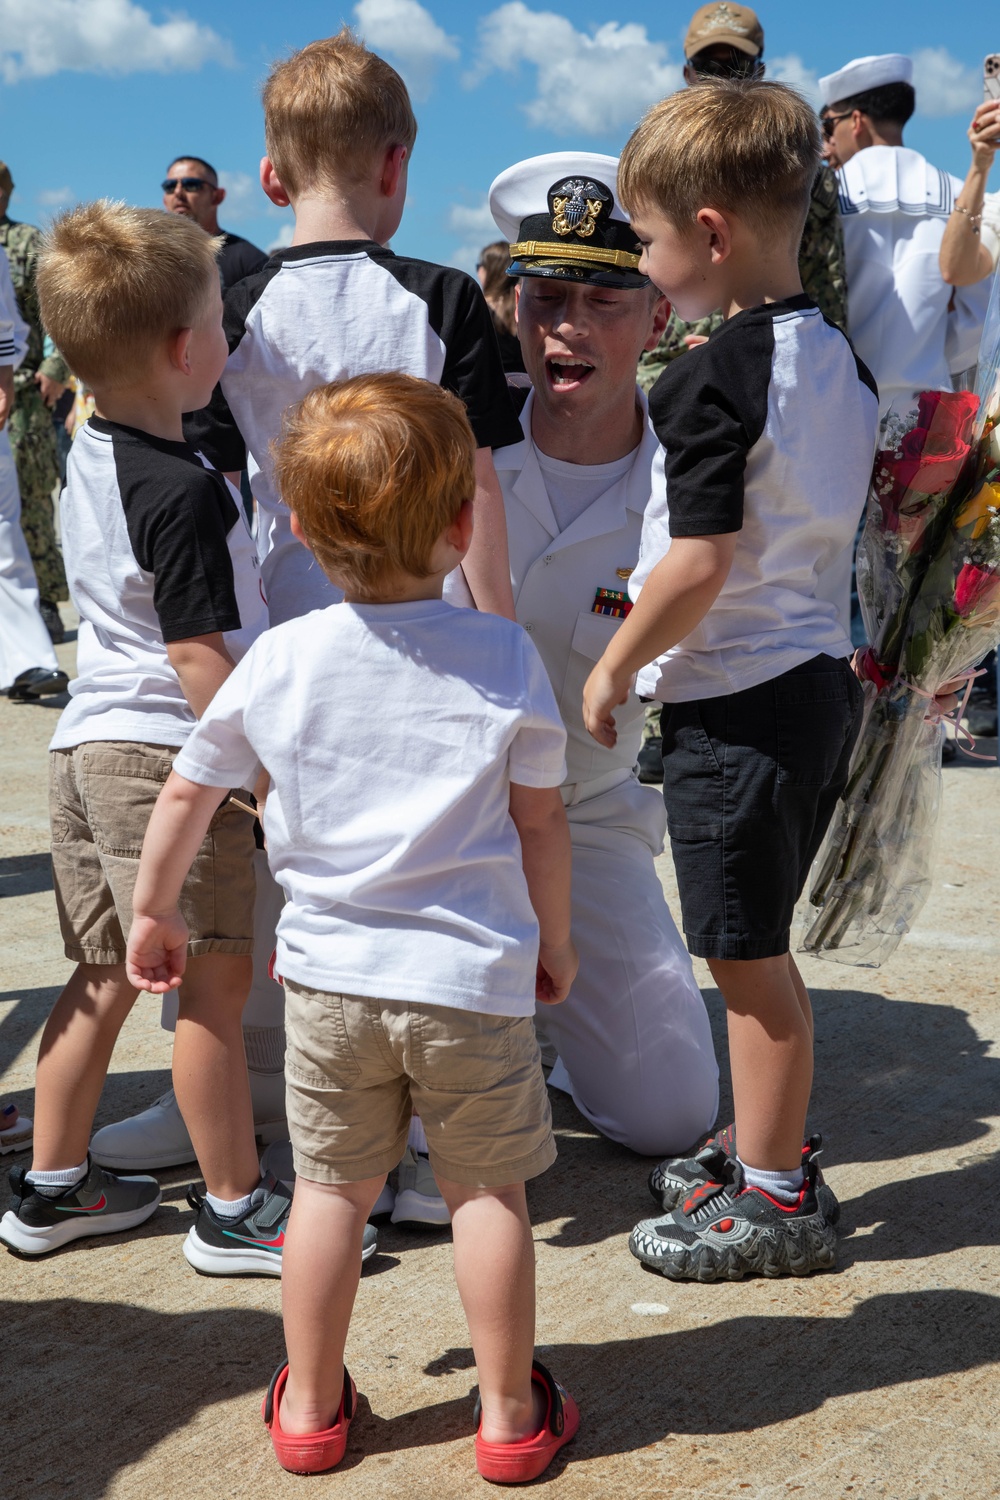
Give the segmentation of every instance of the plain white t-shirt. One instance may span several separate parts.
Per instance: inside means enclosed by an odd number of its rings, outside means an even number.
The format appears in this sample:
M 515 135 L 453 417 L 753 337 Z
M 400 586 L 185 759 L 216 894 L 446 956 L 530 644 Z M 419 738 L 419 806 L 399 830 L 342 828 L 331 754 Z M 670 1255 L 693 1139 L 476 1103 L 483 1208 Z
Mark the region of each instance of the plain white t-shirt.
M 509 812 L 509 784 L 555 788 L 565 779 L 565 733 L 542 660 L 522 627 L 496 616 L 455 608 L 438 599 L 383 605 L 336 604 L 272 628 L 255 643 L 216 695 L 174 764 L 178 774 L 204 786 L 252 786 L 263 767 L 272 777 L 264 817 L 270 867 L 288 897 L 277 928 L 277 974 L 316 989 L 515 1016 L 532 1014 L 539 933 L 522 868 L 520 842 Z
M 536 445 L 536 454 L 550 504 L 561 533 L 566 531 L 595 501 L 599 499 L 630 471 L 635 461 L 636 450 L 615 461 L 598 465 L 583 465 L 553 458 L 543 453 Z

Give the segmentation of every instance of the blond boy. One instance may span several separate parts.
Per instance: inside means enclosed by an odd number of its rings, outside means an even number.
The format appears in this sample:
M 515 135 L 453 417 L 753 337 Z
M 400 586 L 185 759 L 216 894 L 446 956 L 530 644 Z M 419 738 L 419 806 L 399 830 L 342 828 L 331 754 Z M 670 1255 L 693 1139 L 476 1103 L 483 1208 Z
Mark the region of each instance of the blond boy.
M 584 687 L 584 721 L 599 743 L 615 742 L 614 712 L 638 671 L 638 690 L 663 703 L 664 794 L 688 947 L 707 961 L 727 1005 L 736 1121 L 692 1161 L 663 1163 L 650 1182 L 670 1213 L 637 1226 L 630 1247 L 646 1263 L 677 1279 L 737 1279 L 747 1272 L 799 1274 L 834 1264 L 833 1195 L 822 1201 L 815 1153 L 803 1140 L 812 1076 L 812 1016 L 807 992 L 789 950 L 792 911 L 845 780 L 860 720 L 860 688 L 851 670 L 848 604 L 851 546 L 867 487 L 877 421 L 876 385 L 844 337 L 802 292 L 796 253 L 820 153 L 815 116 L 800 96 L 778 84 L 712 81 L 661 102 L 641 123 L 620 159 L 619 191 L 644 250 L 641 266 L 686 321 L 722 307 L 725 323 L 708 341 L 663 373 L 650 395 L 650 415 L 665 452 L 666 499 L 645 513 L 639 563 L 629 584 L 636 604 Z
M 231 355 L 210 407 L 186 427 L 196 444 L 221 470 L 236 471 L 248 466 L 259 518 L 263 581 L 272 625 L 337 599 L 335 587 L 291 533 L 288 510 L 276 488 L 271 450 L 285 409 L 319 384 L 368 372 L 398 370 L 436 381 L 463 399 L 476 439 L 476 537 L 464 568 L 477 608 L 513 617 L 503 507 L 490 450 L 519 438 L 490 314 L 476 282 L 458 270 L 398 256 L 386 247 L 401 223 L 417 126 L 405 85 L 392 67 L 357 41 L 346 27 L 335 37 L 315 42 L 273 66 L 263 90 L 266 154 L 261 165 L 261 186 L 275 206 L 292 206 L 296 223 L 290 247 L 274 253 L 264 269 L 229 290 L 224 317 Z
M 183 441 L 182 414 L 205 404 L 226 359 L 215 245 L 193 222 L 101 201 L 75 210 L 58 221 L 47 237 L 38 276 L 44 320 L 74 372 L 94 393 L 98 409 L 74 441 L 61 511 L 67 577 L 79 618 L 78 673 L 50 746 L 50 801 L 54 884 L 66 955 L 77 964 L 43 1031 L 37 1068 L 33 1165 L 10 1173 L 16 1201 L 0 1225 L 0 1239 L 24 1255 L 41 1255 L 79 1237 L 136 1227 L 153 1213 L 161 1195 L 153 1177 L 122 1177 L 90 1163 L 88 1140 L 115 1040 L 137 996 L 124 967 L 139 855 L 150 811 L 177 753 L 216 691 L 266 623 L 253 544 L 237 493 Z M 280 1275 L 280 1232 L 289 1204 L 283 1188 L 260 1185 L 240 1021 L 249 983 L 253 929 L 252 820 L 218 792 L 182 894 L 188 959 L 174 1050 L 174 1086 L 209 1192 L 184 1247 L 189 1260 L 209 1273 L 258 1270 Z
M 296 1473 L 332 1469 L 343 1455 L 357 1394 L 343 1363 L 365 1222 L 406 1142 L 411 1110 L 419 1107 L 435 1175 L 453 1218 L 456 1272 L 479 1372 L 482 1408 L 475 1450 L 482 1475 L 512 1483 L 535 1478 L 577 1429 L 576 1406 L 534 1359 L 534 1262 L 523 1184 L 551 1164 L 556 1152 L 533 1024 L 534 1001 L 562 1001 L 577 969 L 569 932 L 570 846 L 559 786 L 565 771 L 565 734 L 542 662 L 521 627 L 492 615 L 452 608 L 441 597 L 444 577 L 464 560 L 472 541 L 474 438 L 460 403 L 435 384 L 403 375 L 364 376 L 315 390 L 289 413 L 275 468 L 296 531 L 345 596 L 343 603 L 269 630 L 253 647 L 200 721 L 156 807 L 143 849 L 129 972 L 142 987 L 162 991 L 182 981 L 186 933 L 175 899 L 222 786 L 271 776 L 264 820 L 271 868 L 288 897 L 278 928 L 276 965 L 287 990 L 287 1089 L 297 1183 L 285 1254 L 283 1309 L 288 1356 L 271 1381 L 264 1414 L 280 1464 Z M 396 704 L 408 724 L 407 750 L 390 780 L 372 774 L 396 730 L 370 711 L 373 693 Z

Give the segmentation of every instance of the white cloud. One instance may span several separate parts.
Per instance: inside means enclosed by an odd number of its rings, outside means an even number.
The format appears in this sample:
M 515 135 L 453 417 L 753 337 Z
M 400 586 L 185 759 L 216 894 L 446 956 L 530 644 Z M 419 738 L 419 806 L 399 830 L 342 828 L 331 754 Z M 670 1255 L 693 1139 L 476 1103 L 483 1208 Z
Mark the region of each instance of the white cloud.
M 577 30 L 567 17 L 548 11 L 532 11 L 520 0 L 510 0 L 481 21 L 479 53 L 475 70 L 464 80 L 471 88 L 493 70 L 514 73 L 523 62 L 537 69 L 537 96 L 525 107 L 529 122 L 561 134 L 599 134 L 630 128 L 648 106 L 682 86 L 682 65 L 669 62 L 667 45 L 650 39 L 644 26 L 633 23 L 606 22 L 590 34 Z
M 474 274 L 479 255 L 484 246 L 497 240 L 500 235 L 489 208 L 487 195 L 483 195 L 479 202 L 471 205 L 455 204 L 450 207 L 448 214 L 448 227 L 461 237 L 461 242 L 449 258 L 451 264 Z
M 36 202 L 41 206 L 46 208 L 57 209 L 67 206 L 77 201 L 77 196 L 69 186 L 53 189 L 44 189 L 37 192 L 35 196 Z
M 167 72 L 198 70 L 206 61 L 233 62 L 231 46 L 210 29 L 179 12 L 169 14 L 163 23 L 155 23 L 148 12 L 129 0 L 30 0 L 0 0 L 0 79 L 9 85 L 28 78 L 47 77 L 64 70 L 124 74 L 140 71 Z
M 919 49 L 913 53 L 914 72 L 913 81 L 916 92 L 918 112 L 924 116 L 935 118 L 966 114 L 970 115 L 982 100 L 982 76 L 978 70 L 966 67 L 951 55 L 945 47 Z
M 766 74 L 770 79 L 784 83 L 800 92 L 817 109 L 820 104 L 820 99 L 817 74 L 814 70 L 807 68 L 800 57 L 796 53 L 767 61 Z
M 282 225 L 276 236 L 266 248 L 269 254 L 277 250 L 288 247 L 291 243 L 294 232 L 294 222 L 289 222 Z
M 411 93 L 416 99 L 424 99 L 429 94 L 437 66 L 443 62 L 457 60 L 460 54 L 455 40 L 447 35 L 426 9 L 415 0 L 360 0 L 353 9 L 365 41 L 376 51 L 389 53 L 399 64 Z
M 261 213 L 267 202 L 260 187 L 258 180 L 243 172 L 219 171 L 219 184 L 227 192 L 221 212 L 223 218 L 237 220 Z

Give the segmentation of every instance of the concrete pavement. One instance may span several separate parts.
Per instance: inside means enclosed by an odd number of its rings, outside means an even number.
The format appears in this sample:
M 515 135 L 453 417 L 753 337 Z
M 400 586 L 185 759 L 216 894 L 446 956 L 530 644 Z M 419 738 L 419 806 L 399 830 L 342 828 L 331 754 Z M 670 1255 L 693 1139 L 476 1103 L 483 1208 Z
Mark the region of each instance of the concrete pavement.
M 817 1015 L 817 1074 L 812 1121 L 826 1136 L 827 1176 L 844 1204 L 839 1270 L 809 1279 L 719 1286 L 675 1285 L 639 1267 L 625 1248 L 632 1223 L 652 1210 L 644 1183 L 649 1163 L 598 1138 L 563 1095 L 553 1095 L 560 1154 L 556 1167 L 529 1188 L 538 1252 L 540 1354 L 580 1401 L 584 1427 L 545 1485 L 553 1500 L 664 1500 L 668 1498 L 980 1500 L 1000 1494 L 996 1366 L 1000 1343 L 1000 1088 L 997 897 L 1000 770 L 965 766 L 946 770 L 940 851 L 932 895 L 915 932 L 882 971 L 803 960 Z M 79 1243 L 35 1264 L 0 1253 L 0 1396 L 8 1421 L 0 1455 L 0 1493 L 10 1497 L 199 1497 L 394 1496 L 447 1500 L 488 1493 L 475 1473 L 471 1439 L 473 1368 L 451 1270 L 448 1234 L 385 1228 L 361 1286 L 347 1359 L 363 1398 L 343 1468 L 328 1476 L 296 1480 L 276 1467 L 258 1412 L 262 1392 L 282 1352 L 278 1282 L 198 1278 L 179 1249 L 192 1217 L 183 1197 L 190 1170 L 162 1173 L 164 1204 L 148 1224 L 130 1235 Z M 0 1093 L 31 1113 L 36 1035 L 70 967 L 61 954 L 46 853 L 45 749 L 60 703 L 25 706 L 0 700 Z M 158 1027 L 158 1003 L 140 999 L 123 1032 L 96 1122 L 100 1125 L 144 1106 L 169 1084 L 169 1039 Z M 725 1072 L 723 1008 L 701 966 Z M 674 883 L 668 857 L 659 863 L 669 899 Z

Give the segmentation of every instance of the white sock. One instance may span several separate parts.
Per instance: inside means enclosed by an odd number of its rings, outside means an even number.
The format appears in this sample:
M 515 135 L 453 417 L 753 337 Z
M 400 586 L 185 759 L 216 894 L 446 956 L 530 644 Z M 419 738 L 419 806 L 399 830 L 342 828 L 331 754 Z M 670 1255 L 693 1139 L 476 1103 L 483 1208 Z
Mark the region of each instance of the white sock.
M 408 1144 L 418 1154 L 429 1155 L 429 1149 L 425 1131 L 419 1115 L 413 1114 L 409 1125 Z
M 248 1194 L 236 1200 L 224 1200 L 206 1192 L 205 1200 L 217 1216 L 221 1218 L 237 1220 L 249 1212 L 252 1206 L 252 1194 Z
M 802 1167 L 787 1171 L 770 1172 L 749 1167 L 739 1158 L 746 1184 L 763 1190 L 783 1204 L 793 1205 L 797 1202 L 804 1180 L 804 1172 Z
M 45 1196 L 55 1197 L 83 1181 L 88 1171 L 88 1163 L 86 1159 L 82 1164 L 76 1167 L 45 1172 L 32 1169 L 27 1172 L 25 1180 Z

